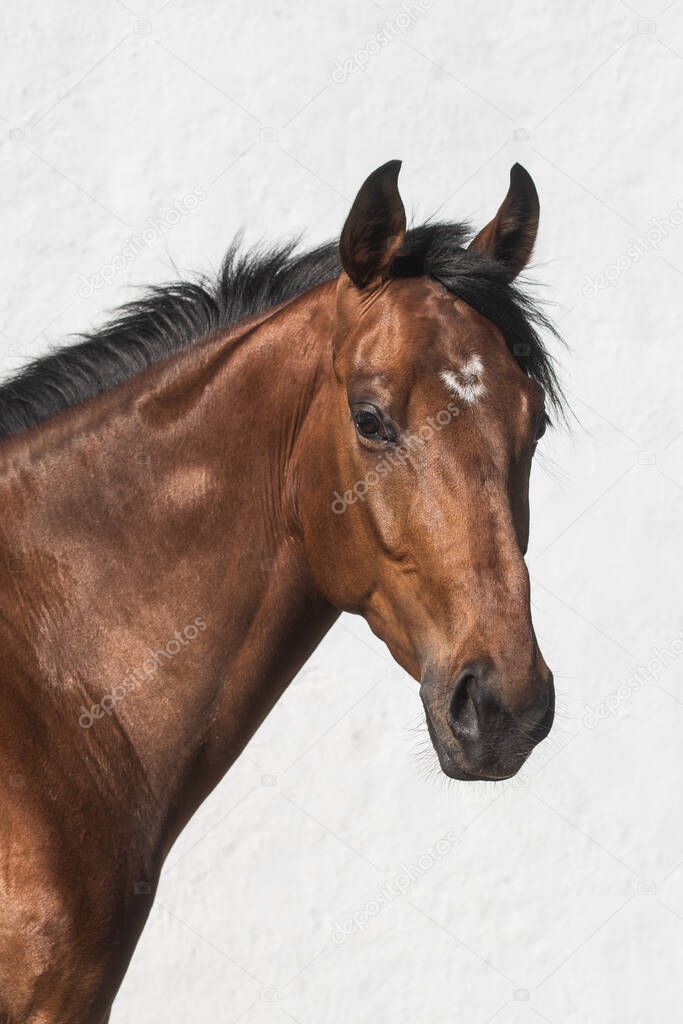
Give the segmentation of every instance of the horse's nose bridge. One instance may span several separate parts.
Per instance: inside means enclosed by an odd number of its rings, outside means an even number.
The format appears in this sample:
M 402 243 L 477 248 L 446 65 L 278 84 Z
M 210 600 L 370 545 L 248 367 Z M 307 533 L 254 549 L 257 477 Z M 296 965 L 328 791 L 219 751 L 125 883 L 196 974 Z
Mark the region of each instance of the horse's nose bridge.
M 439 527 L 429 539 L 431 594 L 427 602 L 438 601 L 440 607 L 435 617 L 441 634 L 438 642 L 441 649 L 447 648 L 449 658 L 461 663 L 472 658 L 480 658 L 506 667 L 512 676 L 520 678 L 531 674 L 536 656 L 530 604 L 530 578 L 519 541 L 504 475 L 493 468 L 481 468 L 476 472 L 453 471 L 440 508 Z
M 485 557 L 477 561 L 474 566 L 474 572 L 482 599 L 506 609 L 509 615 L 516 616 L 522 613 L 528 616 L 530 605 L 530 580 L 528 570 L 515 536 L 503 536 L 499 531 L 492 544 L 486 550 Z
M 450 617 L 456 649 L 454 653 L 459 662 L 475 659 L 482 659 L 493 666 L 497 675 L 509 682 L 510 686 L 522 689 L 539 671 L 539 653 L 532 622 L 530 598 L 530 576 L 510 519 L 483 517 L 470 523 L 466 558 L 461 560 L 459 577 L 451 595 Z
M 465 597 L 466 608 L 464 618 L 466 629 L 462 644 L 465 657 L 484 657 L 507 675 L 521 678 L 532 673 L 537 656 L 537 646 L 532 621 L 529 595 L 528 574 L 524 566 L 524 572 L 515 569 L 499 574 L 493 571 L 477 577 L 475 586 Z
M 470 509 L 465 522 L 465 556 L 462 560 L 463 574 L 467 581 L 468 595 L 475 605 L 479 603 L 489 606 L 488 611 L 503 610 L 512 618 L 530 619 L 530 579 L 515 527 L 511 509 L 504 495 L 496 494 L 480 504 Z

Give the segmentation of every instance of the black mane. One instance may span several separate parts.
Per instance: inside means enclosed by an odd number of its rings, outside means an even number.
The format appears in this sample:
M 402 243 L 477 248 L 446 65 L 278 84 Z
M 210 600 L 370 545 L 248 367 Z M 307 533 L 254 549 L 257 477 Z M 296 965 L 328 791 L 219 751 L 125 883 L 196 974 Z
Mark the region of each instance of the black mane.
M 142 299 L 125 304 L 105 327 L 30 363 L 0 386 L 0 439 L 25 430 L 67 408 L 83 402 L 118 385 L 158 361 L 210 334 L 289 300 L 337 276 L 341 270 L 337 242 L 328 243 L 303 254 L 297 254 L 294 242 L 277 247 L 241 253 L 237 242 L 230 247 L 216 280 L 206 278 L 151 288 Z M 498 326 L 521 367 L 544 387 L 551 405 L 561 409 L 562 397 L 550 356 L 538 331 L 556 334 L 548 320 L 525 293 L 505 283 L 505 270 L 500 264 L 469 252 L 464 246 L 470 233 L 465 225 L 430 222 L 408 231 L 403 249 L 392 268 L 395 276 L 431 276 Z

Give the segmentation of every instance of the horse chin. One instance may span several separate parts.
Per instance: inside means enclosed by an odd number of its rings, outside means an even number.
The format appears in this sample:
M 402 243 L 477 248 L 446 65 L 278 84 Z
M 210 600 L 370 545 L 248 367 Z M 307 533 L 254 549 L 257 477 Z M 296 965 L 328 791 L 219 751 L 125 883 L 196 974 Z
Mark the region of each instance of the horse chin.
M 519 769 L 507 773 L 485 774 L 480 771 L 472 773 L 467 771 L 463 768 L 452 758 L 442 758 L 441 752 L 437 749 L 437 754 L 440 764 L 442 770 L 447 777 L 460 781 L 487 781 L 491 782 L 504 781 L 513 777 Z
M 436 727 L 432 721 L 429 711 L 425 708 L 426 721 L 432 744 L 437 755 L 442 772 L 451 779 L 470 782 L 485 781 L 493 782 L 508 780 L 518 773 L 526 760 L 526 756 L 521 758 L 518 764 L 512 770 L 508 765 L 504 768 L 495 766 L 477 767 L 467 764 L 458 748 L 454 737 L 450 737 L 447 743 L 443 742 Z

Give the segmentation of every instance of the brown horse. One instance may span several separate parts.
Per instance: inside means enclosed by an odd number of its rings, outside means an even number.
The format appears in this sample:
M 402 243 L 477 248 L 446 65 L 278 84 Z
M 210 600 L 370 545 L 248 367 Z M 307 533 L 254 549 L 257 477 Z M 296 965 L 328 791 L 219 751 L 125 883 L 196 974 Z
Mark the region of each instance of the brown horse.
M 234 760 L 341 611 L 361 613 L 419 685 L 426 719 L 444 773 L 456 779 L 502 779 L 516 772 L 553 722 L 553 683 L 533 631 L 525 553 L 528 534 L 528 483 L 532 456 L 547 419 L 544 403 L 560 399 L 551 364 L 538 332 L 539 314 L 511 282 L 530 259 L 538 224 L 538 196 L 528 173 L 515 164 L 508 193 L 495 218 L 470 242 L 461 224 L 428 224 L 407 232 L 395 160 L 376 170 L 362 185 L 337 244 L 296 256 L 291 247 L 243 256 L 231 248 L 218 281 L 172 285 L 129 307 L 106 329 L 30 365 L 0 389 L 0 737 L 2 844 L 0 864 L 0 1021 L 15 1024 L 103 1024 L 145 921 L 163 861 L 180 830 Z

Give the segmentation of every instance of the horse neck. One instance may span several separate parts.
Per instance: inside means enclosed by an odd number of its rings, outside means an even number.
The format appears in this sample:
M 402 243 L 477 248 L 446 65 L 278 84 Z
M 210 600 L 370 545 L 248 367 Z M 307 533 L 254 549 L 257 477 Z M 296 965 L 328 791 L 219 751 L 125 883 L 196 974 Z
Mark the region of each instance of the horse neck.
M 13 581 L 27 597 L 21 628 L 42 671 L 33 683 L 59 692 L 64 745 L 97 746 L 97 757 L 120 758 L 122 742 L 138 762 L 171 839 L 231 764 L 337 615 L 312 587 L 296 521 L 296 499 L 288 473 L 308 406 L 328 366 L 334 285 L 323 286 L 247 328 L 191 348 L 78 409 L 74 408 L 15 441 L 10 455 L 15 471 L 5 478 L 6 495 L 12 495 L 15 530 L 3 530 L 6 550 L 23 551 L 24 578 Z M 5 602 L 16 609 L 16 593 Z

